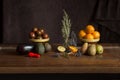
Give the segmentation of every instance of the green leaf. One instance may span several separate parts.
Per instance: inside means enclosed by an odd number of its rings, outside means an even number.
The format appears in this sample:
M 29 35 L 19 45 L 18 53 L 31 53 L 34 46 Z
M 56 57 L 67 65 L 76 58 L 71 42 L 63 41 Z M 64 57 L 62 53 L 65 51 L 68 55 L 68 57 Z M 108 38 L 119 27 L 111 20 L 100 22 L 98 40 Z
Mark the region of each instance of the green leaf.
M 67 44 L 68 43 L 68 39 L 70 35 L 71 30 L 70 32 L 71 28 L 71 22 L 68 15 L 64 9 L 63 11 L 64 13 L 62 23 L 62 30 L 61 28 L 63 39 L 64 37 L 64 43 Z

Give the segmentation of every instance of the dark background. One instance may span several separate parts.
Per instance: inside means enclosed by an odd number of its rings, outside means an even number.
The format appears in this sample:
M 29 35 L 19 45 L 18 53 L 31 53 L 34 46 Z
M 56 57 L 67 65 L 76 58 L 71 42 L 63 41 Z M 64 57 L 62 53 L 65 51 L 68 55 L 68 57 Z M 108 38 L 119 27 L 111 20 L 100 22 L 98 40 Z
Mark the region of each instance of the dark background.
M 93 24 L 97 30 L 101 32 L 101 38 L 100 42 L 109 43 L 120 43 L 120 0 L 0 0 L 1 2 L 1 12 L 2 10 L 1 18 L 0 35 L 1 37 L 0 42 L 3 43 L 28 43 L 29 41 L 29 33 L 34 26 L 38 26 L 40 28 L 44 28 L 49 35 L 51 39 L 50 42 L 53 43 L 60 43 L 62 42 L 61 27 L 61 22 L 63 15 L 63 11 L 61 10 L 65 9 L 69 16 L 71 20 L 72 24 L 72 31 L 76 31 L 75 32 L 78 37 L 78 33 L 80 29 L 84 29 L 87 24 Z M 78 38 L 78 43 L 80 42 Z
M 72 23 L 72 30 L 75 31 L 76 35 L 78 34 L 79 30 L 84 28 L 88 24 L 93 24 L 97 30 L 101 32 L 101 38 L 100 42 L 109 43 L 120 43 L 120 0 L 0 0 L 0 4 L 1 6 L 0 8 L 1 12 L 0 21 L 1 19 L 0 26 L 0 43 L 28 43 L 29 39 L 28 34 L 34 26 L 42 27 L 46 28 L 45 29 L 49 34 L 51 38 L 50 42 L 53 43 L 62 43 L 61 26 L 61 22 L 63 14 L 62 9 L 65 9 L 69 15 L 71 19 Z M 64 79 L 68 80 L 75 79 L 82 79 L 86 80 L 91 79 L 95 80 L 97 79 L 102 80 L 106 78 L 110 80 L 117 79 L 118 79 L 119 75 L 113 74 L 106 74 L 108 75 L 102 74 L 76 74 L 69 75 L 71 74 L 66 75 L 62 74 L 63 75 L 57 74 L 36 74 L 29 74 L 28 76 L 23 74 L 24 75 L 19 74 L 21 75 L 8 74 L 6 78 L 6 74 L 1 74 L 0 78 L 6 80 L 4 79 L 9 80 L 10 78 L 16 80 L 16 79 L 21 80 L 23 79 L 21 78 L 32 79 L 39 79 L 37 78 L 46 79 Z M 77 78 L 80 77 L 82 78 Z

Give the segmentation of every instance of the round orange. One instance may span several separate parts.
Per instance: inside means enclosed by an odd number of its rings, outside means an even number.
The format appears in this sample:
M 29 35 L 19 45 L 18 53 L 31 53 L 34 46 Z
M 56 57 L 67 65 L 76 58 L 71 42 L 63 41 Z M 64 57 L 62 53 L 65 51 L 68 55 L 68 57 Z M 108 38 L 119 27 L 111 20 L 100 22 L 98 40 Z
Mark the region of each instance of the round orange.
M 93 33 L 94 39 L 96 39 L 100 38 L 100 33 L 98 31 L 94 31 Z
M 79 33 L 79 37 L 82 38 L 86 35 L 86 32 L 84 30 L 80 30 Z
M 94 26 L 92 25 L 87 25 L 86 28 L 86 33 L 90 34 L 94 32 L 95 30 Z
M 90 40 L 95 38 L 94 37 L 92 34 L 91 34 L 85 34 L 87 35 L 83 38 L 88 39 Z

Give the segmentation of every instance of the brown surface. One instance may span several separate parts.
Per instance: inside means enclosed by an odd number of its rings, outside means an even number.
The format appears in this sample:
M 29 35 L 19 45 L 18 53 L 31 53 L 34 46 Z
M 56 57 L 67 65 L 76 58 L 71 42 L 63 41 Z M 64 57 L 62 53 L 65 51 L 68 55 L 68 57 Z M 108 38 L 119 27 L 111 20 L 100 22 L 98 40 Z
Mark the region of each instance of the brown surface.
M 81 57 L 70 56 L 68 59 L 63 57 L 57 57 L 59 58 L 52 56 L 56 53 L 53 52 L 47 53 L 42 56 L 40 57 L 42 58 L 32 58 L 28 57 L 25 55 L 17 55 L 15 48 L 16 46 L 11 47 L 11 45 L 7 45 L 7 47 L 5 50 L 5 45 L 1 45 L 2 49 L 0 51 L 0 73 L 120 73 L 120 48 L 119 44 L 113 44 L 115 45 L 109 44 L 104 44 L 104 49 L 105 47 L 104 53 L 103 55 L 91 56 L 82 55 Z

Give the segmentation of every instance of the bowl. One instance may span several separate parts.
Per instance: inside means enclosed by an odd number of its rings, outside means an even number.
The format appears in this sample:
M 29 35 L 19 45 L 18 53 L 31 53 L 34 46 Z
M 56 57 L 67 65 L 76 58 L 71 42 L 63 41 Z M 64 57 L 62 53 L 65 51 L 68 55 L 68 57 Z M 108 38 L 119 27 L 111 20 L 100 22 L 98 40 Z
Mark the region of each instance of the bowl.
M 47 42 L 51 39 L 49 38 L 45 39 L 30 39 L 30 41 L 35 42 Z
M 100 38 L 96 39 L 87 39 L 81 38 L 79 39 L 83 42 L 94 43 L 96 43 L 100 41 Z

